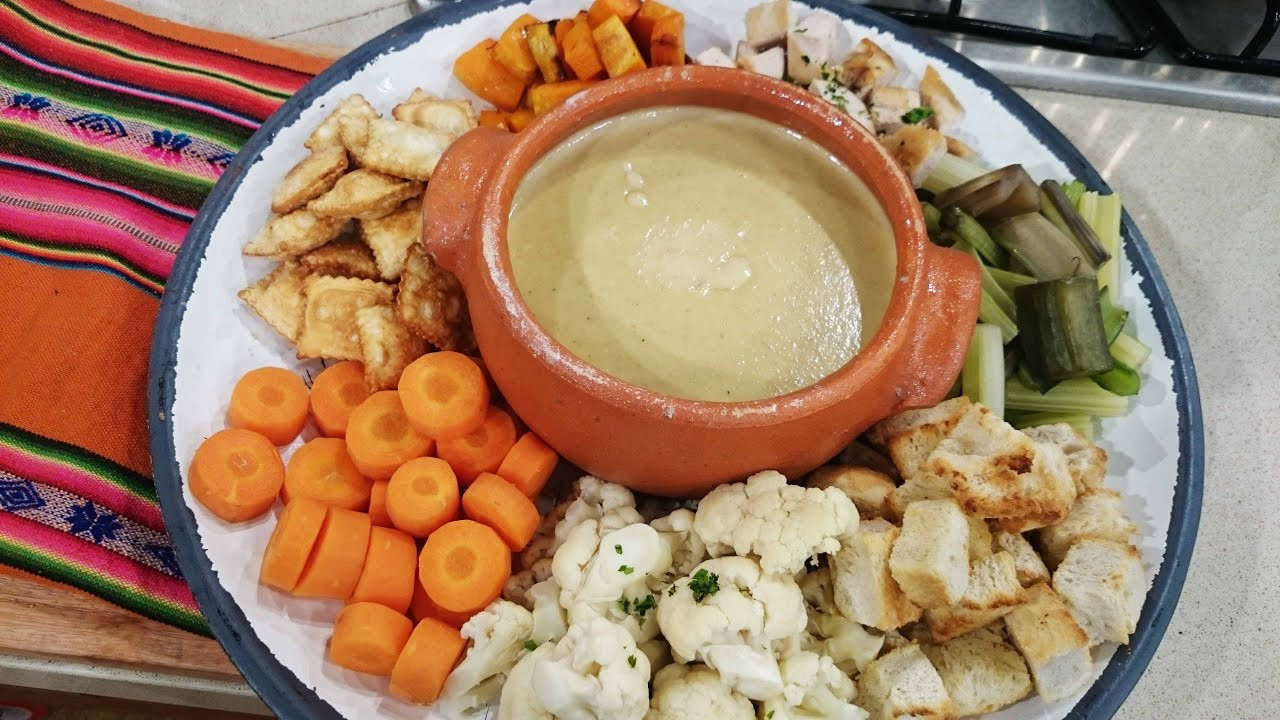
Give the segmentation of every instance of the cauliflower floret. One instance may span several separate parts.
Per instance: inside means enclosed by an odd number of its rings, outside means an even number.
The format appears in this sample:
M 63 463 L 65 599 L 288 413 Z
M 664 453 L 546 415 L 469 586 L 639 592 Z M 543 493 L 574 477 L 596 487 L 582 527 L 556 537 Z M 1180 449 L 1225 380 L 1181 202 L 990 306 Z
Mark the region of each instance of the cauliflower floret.
M 653 685 L 653 694 L 646 720 L 754 720 L 755 714 L 752 702 L 722 682 L 717 672 L 702 665 L 671 665 L 656 673 Z
M 535 665 L 546 660 L 552 653 L 555 648 L 554 642 L 541 645 L 526 655 L 512 668 L 501 690 L 501 699 L 498 709 L 496 720 L 554 720 L 553 716 L 543 707 L 536 694 L 533 684 L 533 672 Z
M 758 557 L 764 572 L 794 574 L 802 570 L 807 559 L 821 553 L 834 553 L 840 550 L 842 538 L 857 531 L 858 513 L 852 501 L 836 488 L 817 489 L 788 484 L 784 476 L 774 471 L 765 471 L 752 476 L 746 482 L 719 486 L 710 492 L 701 502 L 695 515 L 694 530 L 706 545 L 710 556 L 716 557 L 732 554 Z
M 649 660 L 651 669 L 655 675 L 664 668 L 674 663 L 669 644 L 660 637 L 655 637 L 649 640 L 638 643 L 639 648 Z
M 693 531 L 695 515 L 693 511 L 681 508 L 676 510 L 665 516 L 653 520 L 650 524 L 668 544 L 672 558 L 672 564 L 665 580 L 689 575 L 697 565 L 708 558 L 706 546 L 696 532 Z M 652 584 L 652 589 L 658 589 Z
M 586 622 L 572 625 L 564 638 L 532 665 L 531 681 L 538 704 L 557 718 L 565 720 L 642 720 L 648 710 L 650 667 L 648 659 L 624 629 L 601 618 L 594 618 Z
M 764 701 L 761 717 L 768 717 L 772 720 L 799 720 L 813 718 L 823 718 L 827 720 L 866 720 L 868 713 L 851 702 L 856 694 L 856 687 L 852 680 L 837 667 L 831 658 L 810 652 L 800 652 L 783 659 L 780 666 L 785 686 L 781 695 Z
M 570 624 L 596 616 L 602 616 L 624 627 L 638 643 L 656 637 L 658 629 L 652 610 L 656 607 L 656 598 L 647 583 L 664 576 L 671 563 L 670 549 L 655 530 L 641 522 L 598 536 L 603 521 L 586 520 L 571 532 L 553 560 L 553 578 L 561 585 L 560 605 L 568 609 Z
M 461 635 L 470 641 L 470 646 L 464 658 L 452 672 L 443 687 L 437 708 L 448 717 L 457 718 L 466 717 L 487 706 L 500 695 L 503 678 L 510 672 L 525 651 L 524 644 L 530 637 L 533 626 L 533 616 L 529 611 L 511 602 L 498 600 L 463 624 Z
M 601 480 L 592 476 L 584 476 L 575 483 L 574 490 L 575 498 L 567 504 L 563 518 L 556 525 L 551 552 L 555 553 L 566 540 L 573 528 L 587 520 L 599 520 L 606 531 L 617 529 L 630 524 L 645 522 L 637 510 L 634 494 L 623 486 Z
M 677 661 L 684 663 L 700 660 L 720 671 L 724 681 L 750 699 L 763 699 L 781 692 L 781 680 L 770 646 L 772 642 L 802 633 L 807 623 L 803 595 L 791 575 L 767 575 L 753 559 L 738 557 L 724 557 L 701 562 L 690 576 L 677 580 L 669 590 L 659 593 L 657 622 Z
M 810 613 L 809 631 L 820 639 L 816 646 L 816 650 L 831 658 L 842 671 L 850 675 L 856 674 L 877 657 L 884 644 L 884 636 L 867 631 L 862 625 L 837 613 L 828 614 L 818 613 Z
M 561 588 L 553 577 L 535 584 L 529 589 L 526 596 L 532 604 L 532 639 L 538 643 L 560 640 L 567 631 L 567 619 L 564 609 L 559 603 Z

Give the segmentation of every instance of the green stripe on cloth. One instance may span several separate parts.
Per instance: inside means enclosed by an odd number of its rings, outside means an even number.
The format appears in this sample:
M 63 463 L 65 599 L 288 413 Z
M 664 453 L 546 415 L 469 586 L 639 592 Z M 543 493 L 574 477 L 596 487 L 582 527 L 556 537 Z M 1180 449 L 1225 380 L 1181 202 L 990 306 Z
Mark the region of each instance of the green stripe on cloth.
M 0 443 L 47 460 L 67 465 L 106 481 L 150 503 L 158 503 L 158 497 L 153 482 L 148 478 L 129 469 L 70 444 L 43 437 L 6 423 L 0 423 Z

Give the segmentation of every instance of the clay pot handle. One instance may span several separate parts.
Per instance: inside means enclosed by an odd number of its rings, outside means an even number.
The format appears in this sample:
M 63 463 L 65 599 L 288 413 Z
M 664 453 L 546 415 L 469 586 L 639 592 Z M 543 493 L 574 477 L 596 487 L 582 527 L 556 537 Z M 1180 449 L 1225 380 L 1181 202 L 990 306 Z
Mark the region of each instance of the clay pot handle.
M 516 137 L 511 133 L 497 128 L 485 127 L 471 130 L 453 143 L 441 158 L 428 184 L 423 203 L 422 243 L 441 266 L 465 281 L 466 269 L 475 244 L 472 232 L 476 215 L 484 199 L 488 177 L 498 165 Z
M 913 311 L 918 320 L 909 345 L 911 350 L 902 367 L 896 412 L 935 405 L 945 397 L 961 371 L 977 317 L 981 293 L 981 276 L 977 263 L 970 255 L 951 249 L 928 244 L 926 248 L 926 289 L 919 308 Z

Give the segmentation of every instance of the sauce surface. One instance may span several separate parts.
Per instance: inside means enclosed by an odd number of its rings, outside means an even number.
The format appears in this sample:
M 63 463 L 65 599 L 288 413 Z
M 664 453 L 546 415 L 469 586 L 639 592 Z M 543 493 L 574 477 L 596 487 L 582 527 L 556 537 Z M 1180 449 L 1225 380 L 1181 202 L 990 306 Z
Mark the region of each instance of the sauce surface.
M 863 181 L 821 146 L 776 124 L 742 113 L 701 107 L 671 107 L 633 111 L 580 131 L 541 157 L 522 180 L 513 203 L 507 234 L 508 252 L 516 285 L 533 314 L 548 333 L 589 364 L 628 383 L 686 399 L 733 402 L 773 397 L 811 385 L 843 366 L 876 331 L 886 310 L 894 281 L 896 256 L 889 219 Z

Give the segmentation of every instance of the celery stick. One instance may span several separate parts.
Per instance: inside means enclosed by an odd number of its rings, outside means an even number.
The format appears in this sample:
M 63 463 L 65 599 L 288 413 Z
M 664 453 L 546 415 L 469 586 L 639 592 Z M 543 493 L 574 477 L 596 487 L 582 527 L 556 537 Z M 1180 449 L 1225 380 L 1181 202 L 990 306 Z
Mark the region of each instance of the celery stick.
M 1014 318 L 1016 308 L 1012 299 L 994 280 L 987 272 L 988 268 L 982 262 L 973 246 L 966 239 L 958 239 L 952 247 L 975 258 L 979 265 L 982 283 L 979 311 L 979 321 L 1000 327 L 1004 342 L 1009 342 L 1018 335 L 1017 324 Z M 1000 299 L 992 292 L 1000 293 Z M 1005 307 L 1011 310 L 1006 312 Z
M 1105 389 L 1120 396 L 1130 396 L 1137 395 L 1140 389 L 1141 382 L 1139 374 L 1134 369 L 1119 362 L 1114 362 L 1112 369 L 1102 373 L 1092 376 L 1093 381 Z
M 966 239 L 960 239 L 952 247 L 968 254 L 978 262 L 984 295 L 989 295 L 993 301 L 1005 315 L 1011 318 L 1016 318 L 1016 307 L 1012 296 L 1001 286 L 997 283 L 988 266 L 984 264 L 978 250 Z
M 982 290 L 979 309 L 979 320 L 984 323 L 992 324 L 999 327 L 1004 342 L 1008 342 L 1017 337 L 1018 331 L 1016 323 L 1011 316 L 1005 314 L 996 301 L 990 294 Z
M 1041 213 L 1057 228 L 1070 238 L 1073 234 L 1062 215 L 1056 208 L 1047 193 L 1042 189 L 1040 193 L 1041 201 Z
M 1054 413 L 1030 413 L 1020 415 L 1013 424 L 1015 428 L 1021 429 L 1061 423 L 1066 423 L 1087 439 L 1092 440 L 1094 436 L 1094 421 L 1091 416 L 1082 414 Z
M 1007 409 L 1027 411 L 1084 414 L 1105 417 L 1120 417 L 1127 414 L 1129 406 L 1127 398 L 1116 395 L 1100 387 L 1089 378 L 1073 378 L 1063 381 L 1047 392 L 1042 394 L 1021 384 L 1016 377 L 1006 384 L 1005 404 Z
M 1078 180 L 1073 180 L 1062 187 L 1064 193 L 1073 204 L 1079 205 L 1079 200 L 1081 196 L 1086 190 L 1085 184 Z
M 1120 234 L 1122 205 L 1118 194 L 1114 194 L 1098 197 L 1091 225 L 1111 259 L 1098 269 L 1097 276 L 1100 287 L 1118 287 L 1122 260 L 1121 238 Z
M 1127 332 L 1121 332 L 1110 345 L 1110 351 L 1113 358 L 1117 361 L 1131 368 L 1139 368 L 1145 363 L 1152 350 Z
M 963 159 L 955 155 L 947 154 L 940 161 L 923 183 L 923 188 L 933 193 L 938 194 L 989 172 L 987 168 L 968 160 Z
M 1012 294 L 1016 288 L 1037 282 L 1035 278 L 1031 276 L 992 267 L 987 269 L 993 278 L 1006 293 Z
M 961 376 L 963 394 L 973 401 L 983 404 L 999 417 L 1004 416 L 1004 394 L 1005 386 L 1004 363 L 1004 348 L 1001 329 L 994 325 L 979 323 L 975 327 L 972 339 L 966 357 Z

